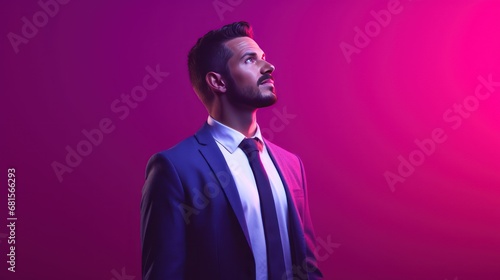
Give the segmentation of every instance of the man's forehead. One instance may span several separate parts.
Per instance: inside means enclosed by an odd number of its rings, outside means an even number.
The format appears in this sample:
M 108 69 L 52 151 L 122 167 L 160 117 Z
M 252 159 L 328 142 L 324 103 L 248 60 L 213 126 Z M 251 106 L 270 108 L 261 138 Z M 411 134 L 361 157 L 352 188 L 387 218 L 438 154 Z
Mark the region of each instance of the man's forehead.
M 229 40 L 225 43 L 226 47 L 230 49 L 233 53 L 237 54 L 238 53 L 243 53 L 251 51 L 254 52 L 263 52 L 260 48 L 259 46 L 252 38 L 248 37 L 238 37 Z

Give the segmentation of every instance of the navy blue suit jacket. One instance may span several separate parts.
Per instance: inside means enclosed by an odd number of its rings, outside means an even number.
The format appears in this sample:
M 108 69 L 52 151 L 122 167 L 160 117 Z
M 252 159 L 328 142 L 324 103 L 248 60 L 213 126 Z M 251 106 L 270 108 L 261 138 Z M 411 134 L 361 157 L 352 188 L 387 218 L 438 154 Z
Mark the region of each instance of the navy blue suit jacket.
M 207 279 L 256 280 L 255 264 L 243 210 L 237 189 L 228 166 L 206 123 L 196 134 L 168 150 L 153 155 L 147 164 L 146 179 L 142 194 L 141 211 L 142 273 L 144 280 Z M 289 231 L 293 270 L 287 273 L 295 279 L 322 279 L 314 254 L 315 249 L 314 234 L 308 208 L 305 175 L 301 161 L 298 157 L 271 143 L 264 140 L 285 187 L 289 212 Z

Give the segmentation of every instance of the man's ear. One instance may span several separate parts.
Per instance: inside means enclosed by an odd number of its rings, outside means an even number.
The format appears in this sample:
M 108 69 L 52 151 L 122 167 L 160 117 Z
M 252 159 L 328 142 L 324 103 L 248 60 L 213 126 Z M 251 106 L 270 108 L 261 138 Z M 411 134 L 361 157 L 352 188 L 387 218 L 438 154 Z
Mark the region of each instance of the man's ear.
M 214 72 L 208 72 L 205 77 L 205 79 L 209 87 L 210 88 L 216 93 L 225 93 L 227 89 L 226 84 L 221 74 Z

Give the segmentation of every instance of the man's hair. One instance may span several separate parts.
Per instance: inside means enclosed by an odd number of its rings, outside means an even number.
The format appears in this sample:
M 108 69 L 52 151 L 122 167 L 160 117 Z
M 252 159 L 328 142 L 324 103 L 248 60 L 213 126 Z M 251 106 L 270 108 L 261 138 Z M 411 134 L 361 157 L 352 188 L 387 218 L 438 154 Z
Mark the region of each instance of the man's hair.
M 248 22 L 242 21 L 229 24 L 224 26 L 219 29 L 210 31 L 202 37 L 198 39 L 197 43 L 193 46 L 188 55 L 188 66 L 190 81 L 197 95 L 206 107 L 213 99 L 213 95 L 205 80 L 206 74 L 211 71 L 223 74 L 230 74 L 226 64 L 233 54 L 224 44 L 229 40 L 240 37 L 248 37 L 253 38 L 253 33 L 252 28 Z

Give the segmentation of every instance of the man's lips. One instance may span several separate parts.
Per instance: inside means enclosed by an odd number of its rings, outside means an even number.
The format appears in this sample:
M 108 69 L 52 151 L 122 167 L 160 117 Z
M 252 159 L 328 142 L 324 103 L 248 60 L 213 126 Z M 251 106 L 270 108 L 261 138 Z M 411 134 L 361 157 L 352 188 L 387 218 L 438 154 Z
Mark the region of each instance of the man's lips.
M 273 84 L 274 86 L 274 80 L 272 79 L 266 79 L 268 80 L 264 80 L 261 84 Z
M 274 84 L 274 79 L 272 75 L 265 73 L 267 74 L 262 75 L 257 82 L 258 82 L 258 85 L 269 84 L 275 85 Z
M 274 86 L 274 78 L 270 75 L 265 75 L 259 79 L 259 85 L 264 84 L 273 84 Z

